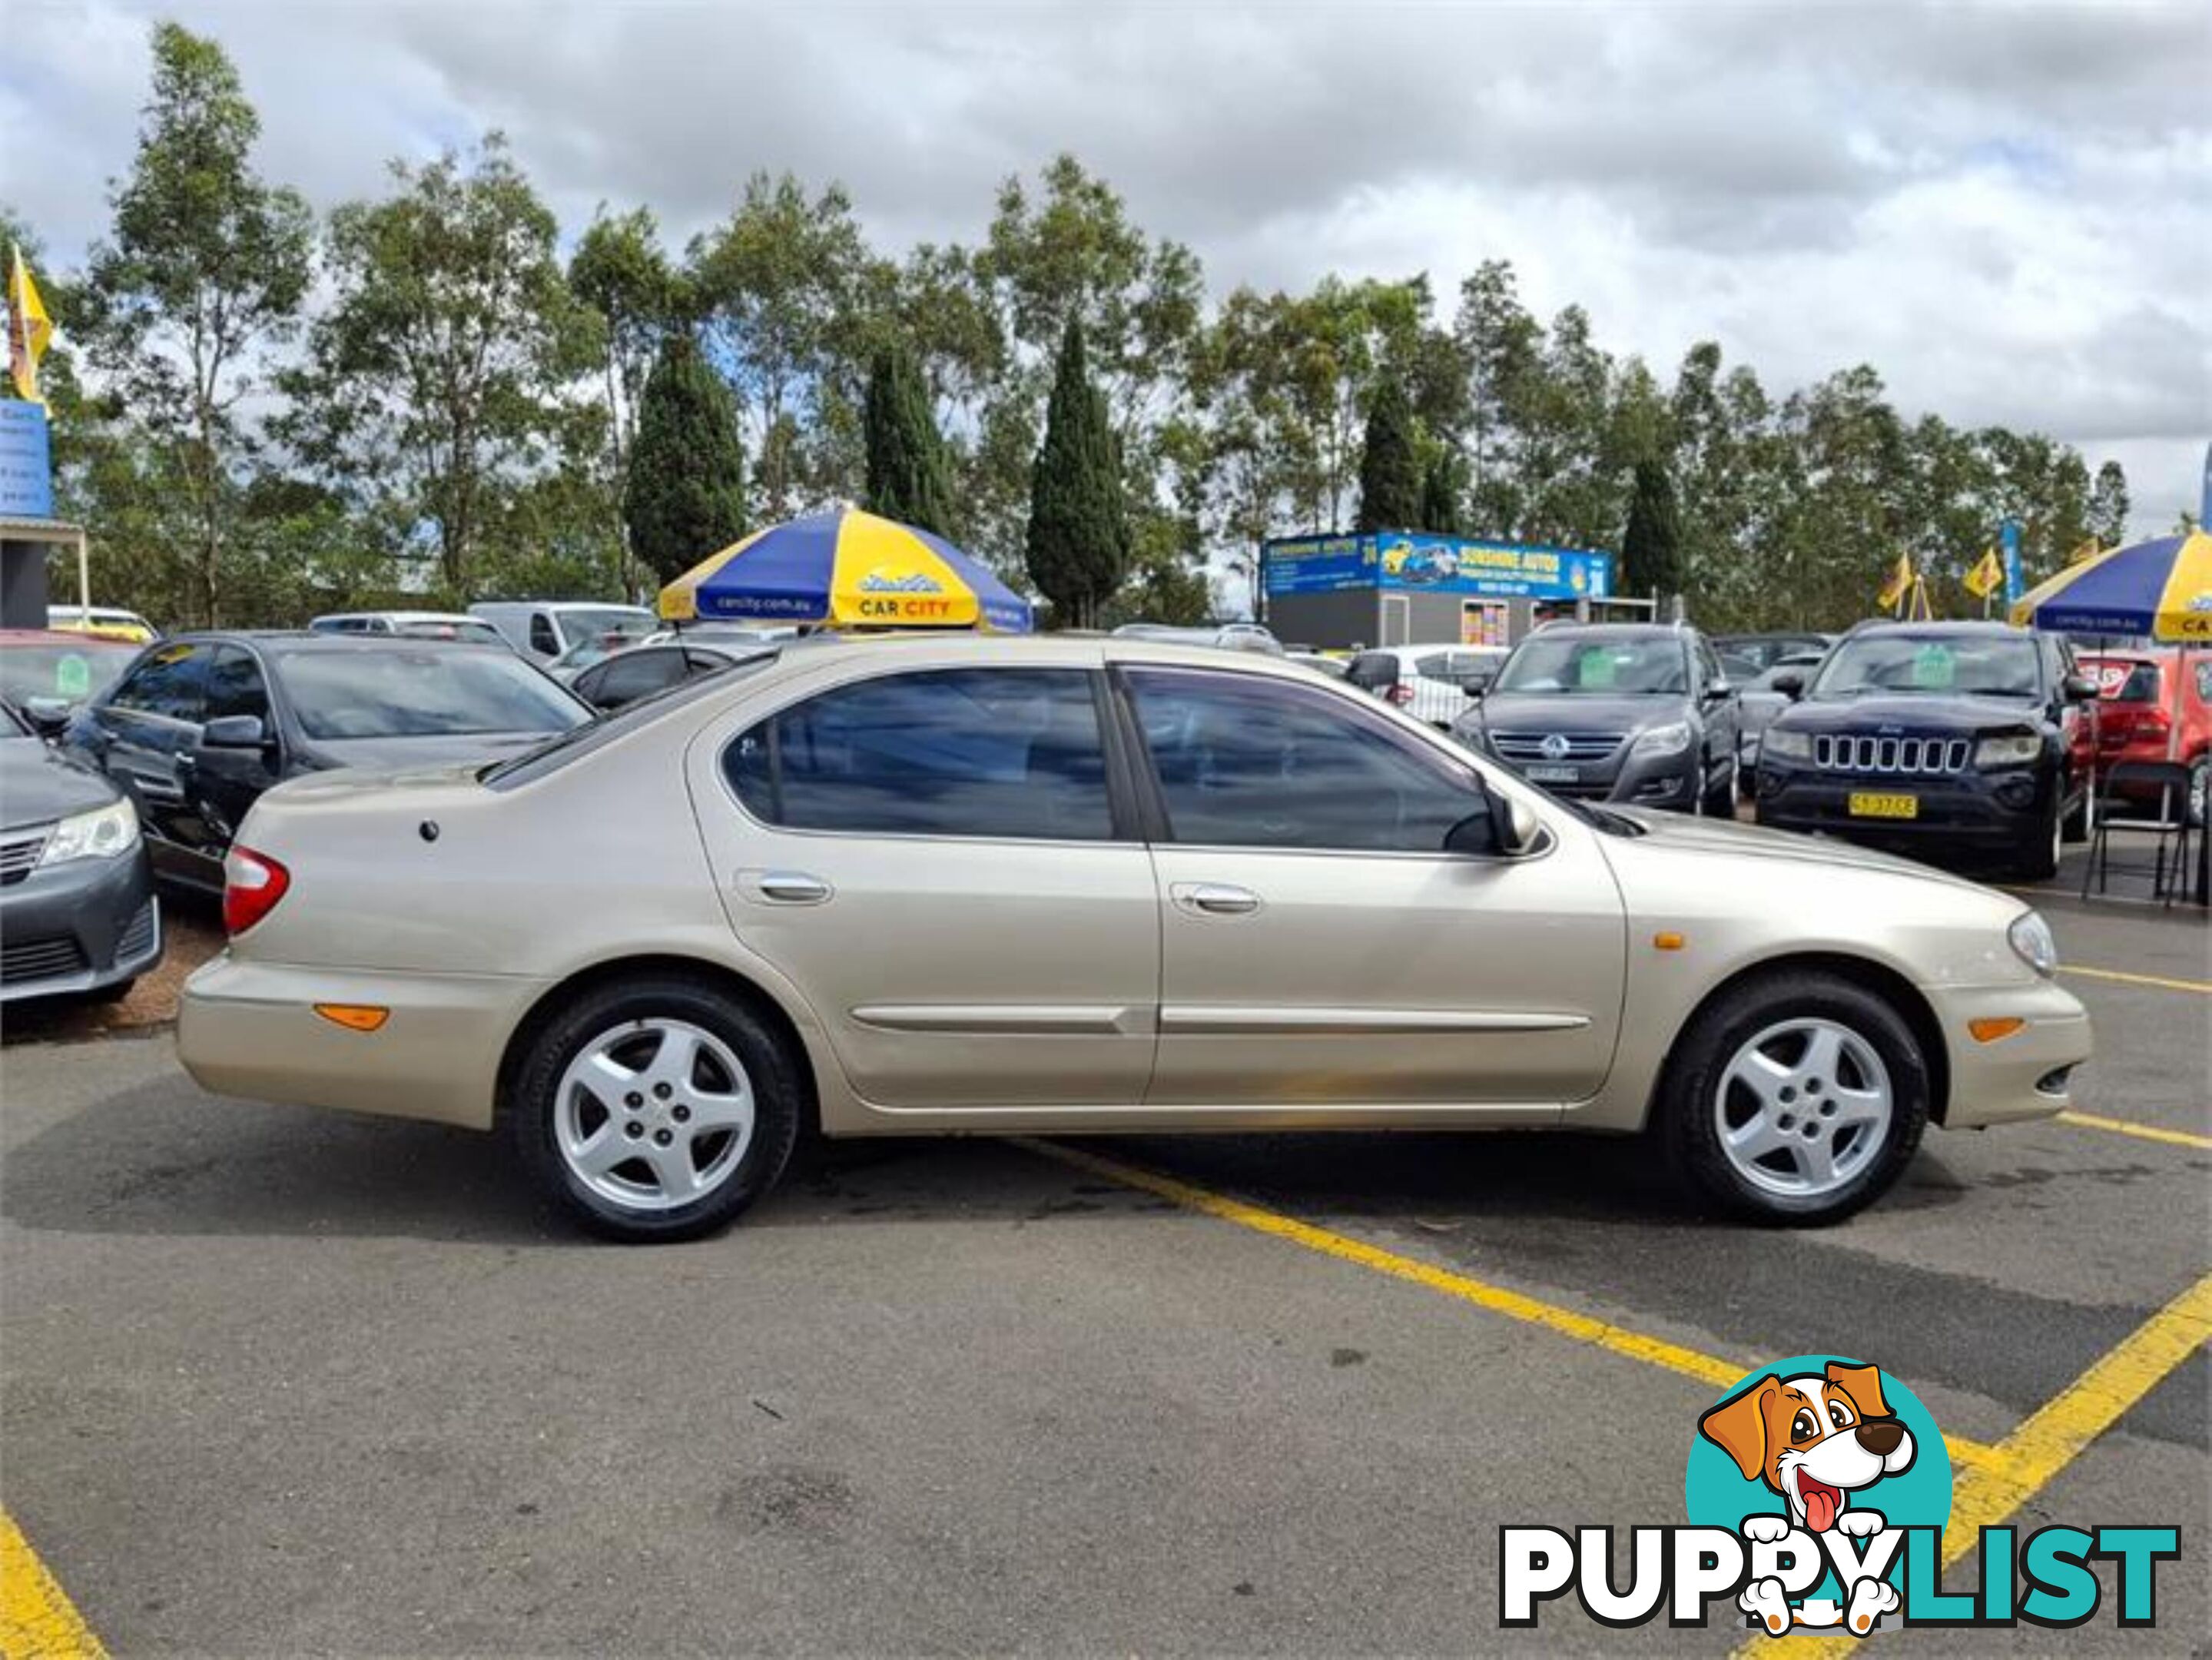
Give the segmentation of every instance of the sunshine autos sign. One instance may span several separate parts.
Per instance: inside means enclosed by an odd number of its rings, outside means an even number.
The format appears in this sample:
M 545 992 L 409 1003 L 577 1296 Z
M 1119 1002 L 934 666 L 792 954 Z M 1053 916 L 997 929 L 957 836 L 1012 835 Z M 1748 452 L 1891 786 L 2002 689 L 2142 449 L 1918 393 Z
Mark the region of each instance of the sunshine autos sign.
M 2092 1563 L 2112 1564 L 2115 1624 L 2143 1628 L 2156 1624 L 2157 1565 L 2180 1554 L 2178 1527 L 2046 1525 L 2024 1536 L 2009 1526 L 1981 1529 L 1982 1584 L 1974 1593 L 1946 1589 L 1942 1578 L 1942 1537 L 1951 1505 L 1951 1470 L 1941 1434 L 1927 1410 L 1906 1387 L 1874 1365 L 1832 1356 L 1799 1356 L 1747 1376 L 1698 1418 L 1685 1477 L 1686 1525 L 1632 1526 L 1626 1581 L 1616 1584 L 1611 1526 L 1506 1526 L 1499 1530 L 1498 1624 L 1508 1628 L 1536 1627 L 1547 1602 L 1572 1593 L 1590 1619 L 1618 1629 L 1644 1625 L 1704 1626 L 1715 1600 L 1772 1638 L 1812 1630 L 1863 1637 L 1885 1626 L 1954 1627 L 2079 1627 L 2098 1615 L 2106 1590 Z
M 1269 596 L 1370 588 L 1426 592 L 1486 598 L 1604 599 L 1612 594 L 1613 560 L 1607 553 L 1408 532 L 1386 531 L 1370 535 L 1307 537 L 1270 541 L 1263 546 L 1263 585 Z

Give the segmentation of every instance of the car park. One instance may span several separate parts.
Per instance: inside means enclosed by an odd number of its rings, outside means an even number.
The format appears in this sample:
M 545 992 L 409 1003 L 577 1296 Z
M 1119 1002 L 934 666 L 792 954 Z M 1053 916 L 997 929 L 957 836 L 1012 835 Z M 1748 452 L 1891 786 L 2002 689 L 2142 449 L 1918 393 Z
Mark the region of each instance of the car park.
M 653 613 L 642 606 L 583 601 L 480 601 L 469 606 L 469 614 L 493 626 L 516 652 L 537 662 L 551 663 L 585 642 L 598 641 L 604 646 L 643 637 L 660 627 Z
M 1762 742 L 1755 795 L 1758 822 L 1778 828 L 1828 835 L 1925 856 L 1976 857 L 1997 862 L 2029 879 L 2044 880 L 2057 871 L 2064 840 L 2078 833 L 2086 804 L 2092 739 L 2080 706 L 2096 696 L 2096 684 L 2077 673 L 2070 648 L 2060 636 L 2025 633 L 1992 622 L 1862 623 L 1828 653 L 1808 681 L 1780 675 L 1775 685 L 1794 702 L 1768 724 Z
M 263 793 L 286 779 L 348 767 L 408 768 L 493 757 L 532 745 L 590 720 L 592 708 L 506 648 L 370 635 L 240 631 L 184 635 L 145 653 L 125 677 L 72 714 L 62 739 L 72 753 L 115 781 L 135 804 L 159 879 L 190 888 L 219 892 L 232 834 Z
M 132 804 L 112 781 L 54 750 L 9 704 L 0 702 L 0 1003 L 70 994 L 112 1000 L 128 994 L 137 976 L 154 966 L 162 955 L 161 922 L 146 850 Z
M 122 608 L 98 606 L 50 605 L 47 610 L 47 627 L 53 630 L 88 634 L 136 644 L 148 643 L 161 638 L 161 631 L 141 615 Z
M 0 699 L 14 705 L 34 727 L 57 730 L 70 708 L 106 690 L 140 654 L 138 646 L 98 635 L 51 629 L 0 629 Z
M 1734 693 L 1709 643 L 1695 629 L 1681 624 L 1560 624 L 1546 625 L 1517 645 L 1482 697 L 1451 727 L 1456 737 L 1558 794 L 1719 816 L 1733 813 L 1737 719 Z
M 1822 653 L 1784 655 L 1746 682 L 1737 683 L 1738 727 L 1738 786 L 1747 799 L 1754 786 L 1759 753 L 1765 727 L 1793 699 L 1776 684 L 1782 677 L 1790 677 L 1800 685 L 1820 664 Z
M 2207 823 L 2208 777 L 2212 777 L 2212 654 L 2146 648 L 2125 651 L 2101 650 L 2080 657 L 2079 670 L 2096 684 L 2099 696 L 2093 708 L 2097 770 L 2101 776 L 2118 764 L 2174 762 L 2189 769 L 2188 801 L 2191 822 L 2200 827 Z M 2124 783 L 2113 793 L 2147 808 L 2158 806 L 2155 790 Z
M 1469 697 L 1489 685 L 1508 654 L 1504 648 L 1431 645 L 1367 648 L 1352 654 L 1341 670 L 1346 679 L 1430 725 L 1446 730 L 1466 711 Z
M 356 633 L 458 640 L 483 644 L 505 644 L 505 636 L 483 619 L 464 613 L 416 611 L 386 611 L 325 614 L 313 618 L 307 627 L 315 633 Z
M 1886 859 L 1735 826 L 1585 807 L 1545 794 L 1400 713 L 1283 663 L 1121 640 L 902 640 L 763 654 L 685 695 L 648 700 L 494 766 L 303 777 L 259 799 L 229 852 L 230 948 L 186 987 L 179 1051 L 196 1079 L 219 1092 L 507 1129 L 524 1166 L 580 1220 L 625 1238 L 680 1238 L 724 1224 L 774 1184 L 804 1123 L 834 1136 L 971 1132 L 1547 1127 L 1653 1132 L 1715 1201 L 1771 1221 L 1832 1220 L 1875 1198 L 1933 1122 L 1959 1128 L 2058 1112 L 2091 1043 L 2081 1007 L 2056 983 L 2048 929 L 2020 900 Z M 2009 1023 L 2002 1045 L 1967 1035 L 1983 1019 Z

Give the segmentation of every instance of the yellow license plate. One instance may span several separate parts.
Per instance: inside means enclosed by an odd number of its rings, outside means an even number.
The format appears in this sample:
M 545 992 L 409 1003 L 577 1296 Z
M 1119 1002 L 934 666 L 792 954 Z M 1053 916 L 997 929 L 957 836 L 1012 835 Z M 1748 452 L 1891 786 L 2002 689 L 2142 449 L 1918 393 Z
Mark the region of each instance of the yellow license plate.
M 1896 819 L 1912 819 L 1917 818 L 1918 804 L 1917 795 L 1902 793 L 1854 792 L 1848 796 L 1848 810 L 1850 816 Z

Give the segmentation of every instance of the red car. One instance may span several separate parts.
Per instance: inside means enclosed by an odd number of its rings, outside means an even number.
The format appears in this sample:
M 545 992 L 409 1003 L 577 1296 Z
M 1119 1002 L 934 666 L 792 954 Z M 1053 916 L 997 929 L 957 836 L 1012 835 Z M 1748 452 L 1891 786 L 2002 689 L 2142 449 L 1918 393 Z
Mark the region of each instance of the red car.
M 2174 757 L 2191 768 L 2191 809 L 2192 823 L 2205 823 L 2209 769 L 2212 771 L 2212 654 L 2193 651 L 2187 659 L 2185 674 L 2181 654 L 2170 648 L 2102 652 L 2080 658 L 2081 669 L 2097 681 L 2097 766 L 2100 775 L 2118 762 L 2163 762 Z M 2175 741 L 2177 679 L 2179 683 L 2179 741 Z M 2142 793 L 2146 806 L 2156 805 L 2150 793 Z

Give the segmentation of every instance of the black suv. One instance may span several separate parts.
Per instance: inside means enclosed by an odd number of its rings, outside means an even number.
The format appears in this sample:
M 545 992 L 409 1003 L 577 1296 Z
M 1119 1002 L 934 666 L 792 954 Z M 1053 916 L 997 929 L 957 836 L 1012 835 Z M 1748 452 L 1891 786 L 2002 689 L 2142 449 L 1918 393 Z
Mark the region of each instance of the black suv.
M 1707 640 L 1687 625 L 1552 623 L 1520 642 L 1475 704 L 1452 726 L 1453 735 L 1559 795 L 1725 816 L 1733 814 L 1738 716 L 1734 694 Z
M 1832 648 L 1806 684 L 1778 676 L 1776 687 L 1797 699 L 1767 726 L 1759 754 L 1755 795 L 1759 823 L 1793 830 L 1821 832 L 1920 855 L 1950 853 L 1992 860 L 2033 880 L 2056 873 L 2063 842 L 2078 830 L 2091 751 L 2079 705 L 2095 697 L 2094 683 L 2076 674 L 2065 642 L 1988 622 L 1863 623 Z

